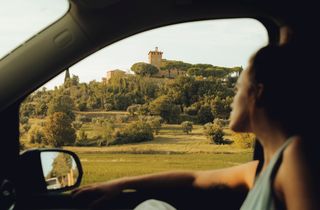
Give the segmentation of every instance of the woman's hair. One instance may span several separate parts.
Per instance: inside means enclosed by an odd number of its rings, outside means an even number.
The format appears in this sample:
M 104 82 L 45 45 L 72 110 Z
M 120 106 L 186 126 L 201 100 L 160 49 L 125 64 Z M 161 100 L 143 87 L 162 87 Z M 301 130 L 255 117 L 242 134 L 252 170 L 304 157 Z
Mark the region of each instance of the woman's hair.
M 280 124 L 288 135 L 299 134 L 305 134 L 308 130 L 308 125 L 312 123 L 313 110 L 318 109 L 315 105 L 315 102 L 317 95 L 314 95 L 315 91 L 309 83 L 311 82 L 310 77 L 315 77 L 315 72 L 311 73 L 310 65 L 308 65 L 306 57 L 299 49 L 289 45 L 279 46 L 273 46 L 269 45 L 259 50 L 252 59 L 251 80 L 254 85 L 262 84 L 264 88 L 260 98 L 259 98 L 256 105 L 264 107 L 269 117 L 274 121 Z

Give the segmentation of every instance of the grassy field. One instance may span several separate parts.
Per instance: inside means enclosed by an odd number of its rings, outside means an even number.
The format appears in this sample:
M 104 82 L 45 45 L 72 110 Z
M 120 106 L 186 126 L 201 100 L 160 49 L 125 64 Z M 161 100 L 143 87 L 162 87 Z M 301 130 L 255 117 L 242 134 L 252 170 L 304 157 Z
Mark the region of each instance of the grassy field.
M 76 152 L 87 153 L 110 153 L 153 154 L 170 154 L 203 153 L 222 154 L 245 153 L 252 152 L 252 149 L 245 149 L 238 147 L 235 145 L 216 145 L 211 143 L 206 137 L 203 133 L 203 126 L 195 124 L 191 134 L 185 134 L 182 130 L 180 125 L 164 124 L 161 129 L 159 135 L 155 136 L 154 140 L 147 142 L 138 143 L 134 144 L 118 145 L 107 147 L 65 147 L 65 148 Z M 88 132 L 89 136 L 103 131 L 97 127 L 94 128 L 87 125 L 89 129 L 85 131 Z M 226 129 L 226 138 L 233 140 L 234 134 L 230 130 Z
M 219 154 L 169 154 L 171 155 L 163 154 L 110 154 L 102 153 L 96 154 L 80 153 L 78 152 L 83 167 L 84 173 L 83 179 L 81 184 L 84 185 L 93 183 L 106 181 L 121 177 L 138 175 L 163 171 L 178 170 L 201 170 L 222 168 L 237 165 L 248 161 L 252 159 L 252 153 Z
M 175 170 L 196 170 L 215 169 L 237 165 L 252 160 L 252 149 L 245 149 L 236 144 L 228 145 L 216 145 L 211 143 L 204 134 L 202 125 L 194 125 L 191 134 L 186 134 L 182 132 L 181 125 L 163 124 L 159 134 L 151 141 L 133 144 L 119 145 L 100 147 L 78 147 L 72 146 L 63 148 L 76 152 L 80 158 L 84 169 L 84 175 L 82 185 L 109 180 L 116 178 L 127 176 L 132 176 L 162 171 Z M 83 124 L 82 128 L 87 133 L 89 138 L 103 134 L 103 128 L 98 124 L 92 122 Z M 92 117 L 102 117 L 106 118 L 119 115 L 127 115 L 127 112 L 91 112 L 83 113 L 75 113 Z M 228 129 L 225 129 L 226 134 L 225 138 L 235 140 L 237 135 L 232 132 Z M 42 119 L 30 119 L 29 124 L 40 124 L 45 121 Z M 27 135 L 25 134 L 19 139 L 28 146 Z M 119 128 L 126 124 L 124 123 L 115 122 L 115 126 Z

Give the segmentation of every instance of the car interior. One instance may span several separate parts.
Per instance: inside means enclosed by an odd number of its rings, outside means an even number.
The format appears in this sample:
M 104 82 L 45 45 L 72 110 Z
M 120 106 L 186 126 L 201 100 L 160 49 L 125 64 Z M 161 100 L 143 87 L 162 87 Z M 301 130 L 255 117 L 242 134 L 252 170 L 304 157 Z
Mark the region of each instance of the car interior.
M 63 17 L 32 37 L 0 60 L 0 125 L 2 146 L 0 148 L 0 209 L 88 209 L 87 200 L 80 203 L 73 200 L 67 191 L 74 189 L 80 185 L 82 174 L 80 159 L 73 153 L 69 151 L 51 149 L 47 150 L 43 149 L 28 151 L 20 154 L 19 131 L 19 108 L 21 103 L 28 95 L 66 69 L 102 48 L 123 39 L 144 31 L 174 24 L 203 20 L 238 18 L 253 18 L 261 22 L 268 31 L 269 44 L 279 45 L 290 42 L 296 43 L 303 50 L 311 52 L 316 48 L 318 42 L 316 32 L 317 13 L 313 11 L 314 7 L 306 2 L 277 1 L 235 0 L 222 1 L 216 0 L 166 0 L 158 1 L 136 0 L 69 0 L 69 9 Z M 165 201 L 180 209 L 239 209 L 247 193 L 243 189 L 233 190 L 220 186 L 210 190 L 174 189 L 169 191 L 163 190 L 150 190 L 135 192 L 124 192 L 107 207 L 110 209 L 132 209 L 142 201 L 153 198 Z M 42 174 L 41 162 L 45 156 L 59 151 L 68 155 L 77 167 L 78 178 L 61 190 L 56 190 L 57 186 L 53 178 L 48 189 Z M 259 160 L 260 170 L 264 159 L 261 145 L 255 144 L 253 159 Z

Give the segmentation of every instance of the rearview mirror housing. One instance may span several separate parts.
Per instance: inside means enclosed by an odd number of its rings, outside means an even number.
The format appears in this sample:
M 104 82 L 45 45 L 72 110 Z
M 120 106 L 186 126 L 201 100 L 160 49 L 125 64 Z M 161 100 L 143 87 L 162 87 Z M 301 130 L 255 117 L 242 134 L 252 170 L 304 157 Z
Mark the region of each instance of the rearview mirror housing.
M 63 192 L 74 189 L 80 185 L 83 173 L 81 164 L 79 159 L 77 155 L 70 151 L 59 149 L 34 149 L 32 150 L 27 150 L 20 154 L 19 159 L 19 168 L 20 174 L 17 176 L 19 180 L 19 185 L 21 191 L 26 191 L 34 193 Z

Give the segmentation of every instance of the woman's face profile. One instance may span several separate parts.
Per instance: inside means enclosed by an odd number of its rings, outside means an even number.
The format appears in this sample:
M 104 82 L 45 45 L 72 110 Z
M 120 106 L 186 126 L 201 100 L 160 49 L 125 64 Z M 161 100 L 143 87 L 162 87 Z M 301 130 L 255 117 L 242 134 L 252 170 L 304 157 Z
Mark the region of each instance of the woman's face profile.
M 230 116 L 230 123 L 229 125 L 232 130 L 236 132 L 251 132 L 250 123 L 250 114 L 254 103 L 252 95 L 251 86 L 250 74 L 251 72 L 250 67 L 251 69 L 251 64 L 249 64 L 249 67 L 241 73 L 236 85 L 236 94 L 234 98 L 233 102 L 231 105 L 232 110 Z

